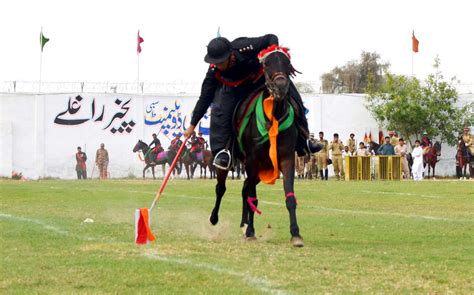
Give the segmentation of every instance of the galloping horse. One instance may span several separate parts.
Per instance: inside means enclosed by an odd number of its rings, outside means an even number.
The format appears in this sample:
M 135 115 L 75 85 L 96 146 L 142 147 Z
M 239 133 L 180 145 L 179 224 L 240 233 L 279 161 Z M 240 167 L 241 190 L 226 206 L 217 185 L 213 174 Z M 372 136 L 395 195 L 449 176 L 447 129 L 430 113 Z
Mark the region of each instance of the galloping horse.
M 466 176 L 467 168 L 470 164 L 470 155 L 469 150 L 465 144 L 464 140 L 461 138 L 458 143 L 457 151 L 456 155 L 457 169 L 457 177 L 461 179 L 466 179 Z M 464 169 L 464 177 L 462 172 Z
M 140 151 L 142 151 L 145 156 L 144 160 L 146 165 L 143 170 L 143 178 L 145 178 L 145 173 L 147 169 L 151 167 L 153 176 L 153 179 L 156 179 L 155 175 L 155 171 L 154 169 L 156 165 L 162 165 L 163 171 L 163 175 L 165 175 L 165 165 L 167 164 L 171 166 L 172 163 L 176 154 L 176 151 L 170 150 L 160 153 L 161 158 L 157 159 L 152 159 L 151 157 L 152 153 L 149 150 L 149 146 L 143 141 L 139 140 L 133 149 L 133 153 Z M 180 171 L 179 168 L 176 168 L 179 175 Z M 156 164 L 151 164 L 153 162 Z
M 247 240 L 255 240 L 254 213 L 259 213 L 256 186 L 261 181 L 271 184 L 279 177 L 280 170 L 283 174 L 283 181 L 287 210 L 289 211 L 291 240 L 293 246 L 300 247 L 304 245 L 297 222 L 296 213 L 297 204 L 294 192 L 295 154 L 295 148 L 297 136 L 297 129 L 294 123 L 294 113 L 298 109 L 292 107 L 289 101 L 290 76 L 294 71 L 286 48 L 275 47 L 266 51 L 265 55 L 259 55 L 263 67 L 266 83 L 256 94 L 251 96 L 250 102 L 241 104 L 235 111 L 234 120 L 239 129 L 239 143 L 242 150 L 247 176 L 242 189 L 243 204 L 241 226 L 248 224 L 245 233 Z M 216 202 L 210 218 L 211 224 L 218 224 L 218 213 L 221 201 L 226 189 L 225 182 L 228 171 L 218 169 L 216 191 Z
M 439 161 L 438 158 L 441 154 L 441 145 L 439 141 L 436 141 L 434 145 L 428 149 L 426 153 L 423 158 L 424 160 L 424 168 L 427 164 L 428 166 L 428 174 L 427 178 L 431 177 L 430 176 L 430 170 L 432 167 L 433 171 L 433 179 L 435 176 L 435 168 L 438 161 Z

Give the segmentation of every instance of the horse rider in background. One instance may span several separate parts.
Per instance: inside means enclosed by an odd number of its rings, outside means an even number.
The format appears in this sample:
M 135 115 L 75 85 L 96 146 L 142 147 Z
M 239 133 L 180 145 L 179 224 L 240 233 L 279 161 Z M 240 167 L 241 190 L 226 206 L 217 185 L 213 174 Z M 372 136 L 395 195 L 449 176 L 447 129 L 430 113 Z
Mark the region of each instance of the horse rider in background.
M 156 164 L 155 161 L 157 157 L 157 155 L 161 152 L 165 150 L 162 148 L 160 140 L 157 138 L 157 134 L 153 133 L 152 136 L 153 139 L 151 143 L 149 144 L 149 148 L 152 149 L 150 153 L 150 158 L 152 159 L 151 163 L 152 165 Z
M 425 154 L 427 154 L 427 153 L 432 146 L 432 143 L 429 137 L 427 132 L 425 131 L 424 130 L 420 145 L 422 147 L 424 155 Z

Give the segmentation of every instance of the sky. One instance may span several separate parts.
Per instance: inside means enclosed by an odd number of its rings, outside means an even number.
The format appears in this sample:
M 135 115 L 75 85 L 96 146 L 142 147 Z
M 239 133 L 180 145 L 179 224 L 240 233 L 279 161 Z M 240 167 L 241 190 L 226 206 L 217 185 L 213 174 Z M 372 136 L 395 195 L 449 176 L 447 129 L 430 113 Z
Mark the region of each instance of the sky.
M 358 59 L 362 50 L 379 53 L 384 61 L 390 62 L 392 73 L 411 75 L 412 67 L 411 35 L 413 29 L 420 43 L 419 52 L 414 55 L 414 74 L 419 78 L 425 78 L 432 70 L 433 59 L 438 54 L 441 60 L 441 69 L 447 78 L 454 76 L 463 83 L 474 84 L 474 20 L 474 5 L 469 1 L 382 1 L 378 0 L 294 1 L 223 1 L 101 1 L 97 0 L 63 1 L 44 0 L 40 1 L 15 0 L 0 2 L 0 81 L 39 81 L 40 56 L 39 35 L 42 26 L 44 35 L 51 39 L 44 48 L 42 74 L 43 81 L 137 81 L 136 35 L 138 30 L 144 39 L 140 56 L 140 80 L 152 82 L 174 82 L 193 83 L 202 81 L 208 66 L 203 60 L 208 42 L 215 37 L 219 26 L 222 36 L 232 39 L 243 36 L 253 37 L 271 33 L 278 35 L 281 44 L 290 47 L 293 66 L 304 74 L 297 76 L 296 81 L 311 81 L 320 83 L 320 75 L 353 59 Z

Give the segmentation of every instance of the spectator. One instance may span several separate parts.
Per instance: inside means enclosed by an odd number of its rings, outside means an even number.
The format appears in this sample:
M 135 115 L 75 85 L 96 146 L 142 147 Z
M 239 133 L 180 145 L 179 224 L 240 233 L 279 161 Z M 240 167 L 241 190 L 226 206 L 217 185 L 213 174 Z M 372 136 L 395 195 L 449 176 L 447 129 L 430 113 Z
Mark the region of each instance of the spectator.
M 87 179 L 87 170 L 86 165 L 87 155 L 83 152 L 81 151 L 81 147 L 77 147 L 76 160 L 76 166 L 77 178 L 80 179 Z
M 298 179 L 304 179 L 305 161 L 305 156 L 298 156 L 296 152 L 295 155 L 295 164 L 297 176 Z
M 365 142 L 360 142 L 359 145 L 359 149 L 358 147 L 356 155 L 359 156 L 369 156 L 371 155 L 369 151 L 367 149 L 364 143 Z
M 413 178 L 416 182 L 423 179 L 423 149 L 420 145 L 420 141 L 416 139 L 415 144 L 415 148 L 414 148 L 412 153 L 413 159 L 413 164 L 412 168 Z
M 377 154 L 382 155 L 395 155 L 394 147 L 391 145 L 389 136 L 386 136 L 385 139 L 385 143 L 380 146 L 377 151 Z
M 390 137 L 390 144 L 394 147 L 398 145 L 399 141 L 399 139 L 397 133 L 394 131 L 389 131 L 388 133 Z
M 341 180 L 341 176 L 344 176 L 343 167 L 342 154 L 343 149 L 344 151 L 344 147 L 343 142 L 339 140 L 339 136 L 338 133 L 335 133 L 333 139 L 329 145 L 329 150 L 333 151 L 331 152 L 332 157 L 332 162 L 335 175 L 337 180 Z
M 319 135 L 319 143 L 324 146 L 323 147 L 317 154 L 317 165 L 320 172 L 321 181 L 322 180 L 328 180 L 328 170 L 327 166 L 328 154 L 328 147 L 329 145 L 328 140 L 324 139 L 324 132 L 320 130 Z M 323 175 L 323 171 L 324 169 L 324 173 Z
M 107 169 L 109 162 L 109 157 L 108 152 L 105 148 L 105 147 L 104 143 L 101 143 L 99 148 L 96 153 L 96 157 L 95 162 L 98 167 L 100 175 L 100 179 L 107 179 L 108 175 Z
M 407 147 L 405 143 L 403 138 L 399 138 L 399 143 L 394 149 L 396 155 L 400 155 L 401 158 L 403 175 L 404 179 L 408 179 L 410 178 L 410 174 L 407 157 Z
M 350 156 L 355 155 L 356 151 L 356 142 L 354 133 L 352 133 L 351 132 L 350 137 L 347 142 L 347 147 L 348 145 Z

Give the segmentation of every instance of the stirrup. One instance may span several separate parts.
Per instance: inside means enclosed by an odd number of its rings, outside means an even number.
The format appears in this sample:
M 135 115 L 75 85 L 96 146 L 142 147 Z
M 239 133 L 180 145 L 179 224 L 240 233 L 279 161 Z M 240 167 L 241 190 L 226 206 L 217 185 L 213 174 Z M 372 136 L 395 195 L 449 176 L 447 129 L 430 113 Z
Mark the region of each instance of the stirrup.
M 222 149 L 224 150 L 219 151 L 216 155 L 213 162 L 213 165 L 218 168 L 222 170 L 226 170 L 227 171 L 231 167 L 232 159 L 230 151 L 226 149 Z M 227 166 L 222 166 L 216 163 L 216 159 L 222 154 L 226 154 L 228 156 L 229 160 Z

